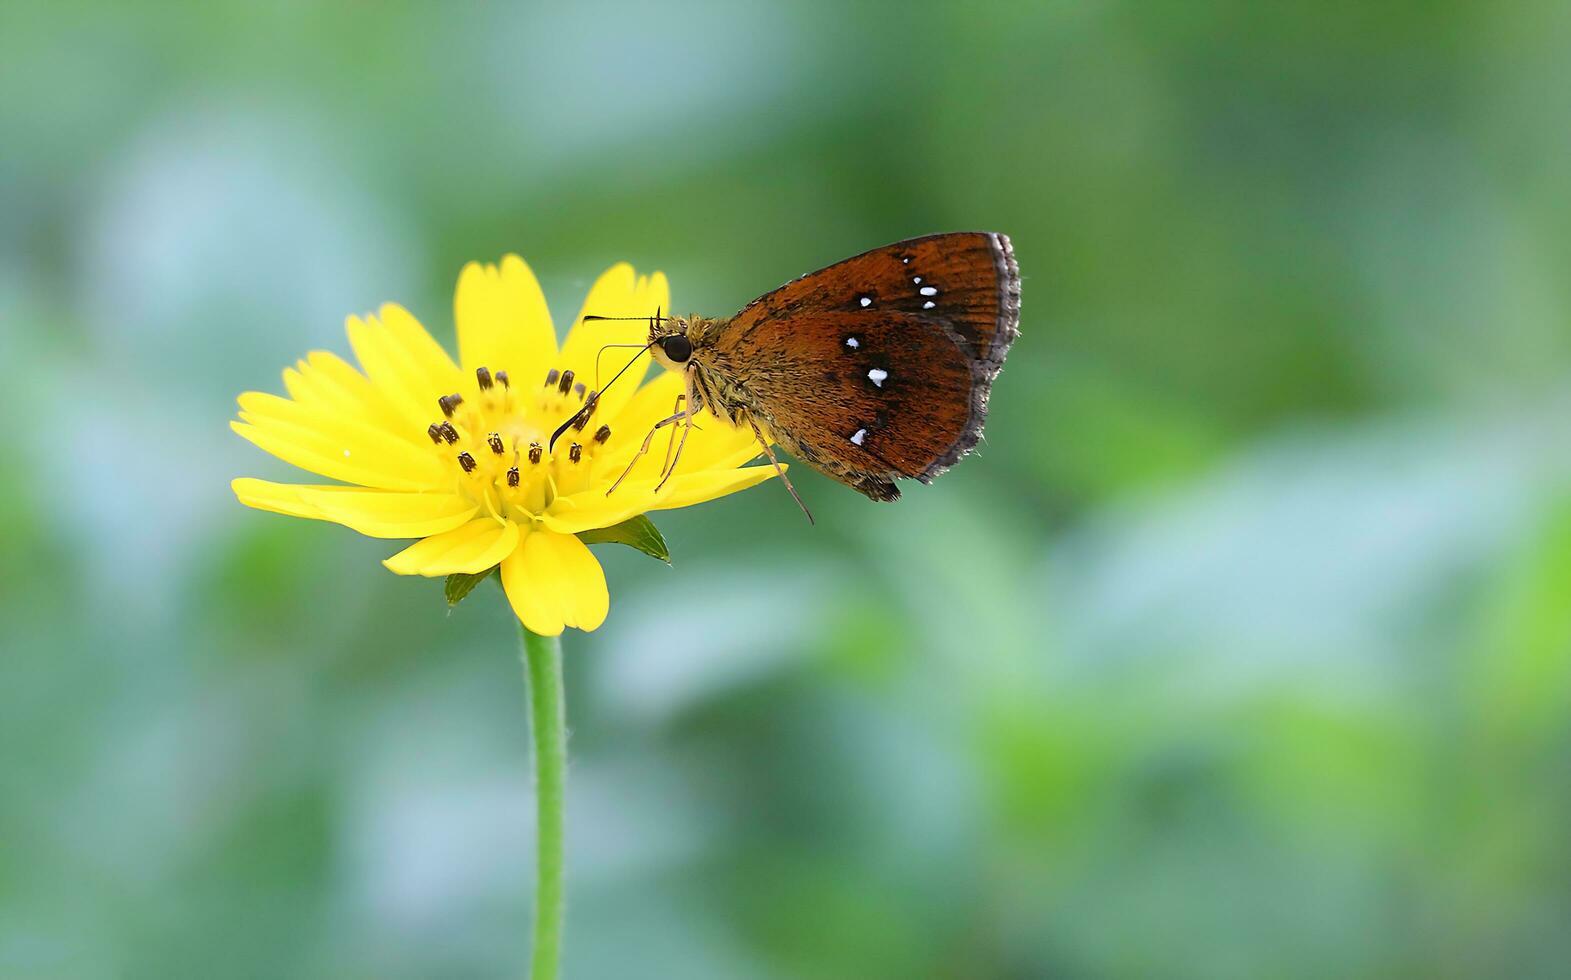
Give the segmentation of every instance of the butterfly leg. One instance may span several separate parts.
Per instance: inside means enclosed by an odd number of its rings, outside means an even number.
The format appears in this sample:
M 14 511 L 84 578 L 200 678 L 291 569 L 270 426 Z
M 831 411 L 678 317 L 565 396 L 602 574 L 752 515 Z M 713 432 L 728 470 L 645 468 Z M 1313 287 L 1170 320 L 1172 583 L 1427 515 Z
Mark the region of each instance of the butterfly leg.
M 676 445 L 676 428 L 674 424 L 669 434 L 663 463 L 660 471 L 663 477 L 669 472 L 673 465 L 672 455 Z M 686 395 L 680 393 L 676 398 L 675 408 L 679 413 L 684 406 L 690 404 L 686 399 Z M 691 425 L 690 418 L 684 425 Z M 686 414 L 690 417 L 690 411 Z M 661 484 L 665 483 L 663 478 Z
M 798 494 L 775 455 L 768 441 L 764 436 L 753 417 L 750 411 L 747 415 L 749 423 L 760 445 L 774 467 L 777 474 L 794 500 L 812 525 L 816 523 L 809 509 Z
M 695 402 L 692 389 L 692 373 L 690 369 L 685 373 L 684 378 L 687 390 L 685 394 L 679 397 L 679 401 L 685 399 L 688 408 L 685 415 L 681 438 L 677 444 L 674 458 L 670 457 L 668 448 L 668 463 L 663 476 L 655 488 L 656 494 L 666 484 L 674 473 L 676 467 L 680 460 L 689 432 L 693 428 L 692 417 L 695 412 L 693 408 Z
M 655 423 L 645 438 L 640 448 L 634 455 L 623 472 L 606 492 L 607 497 L 625 480 L 638 460 L 649 451 L 654 437 L 660 428 L 682 421 L 687 417 L 688 413 L 686 409 L 682 409 L 670 416 Z M 682 396 L 678 396 L 678 404 L 682 404 Z

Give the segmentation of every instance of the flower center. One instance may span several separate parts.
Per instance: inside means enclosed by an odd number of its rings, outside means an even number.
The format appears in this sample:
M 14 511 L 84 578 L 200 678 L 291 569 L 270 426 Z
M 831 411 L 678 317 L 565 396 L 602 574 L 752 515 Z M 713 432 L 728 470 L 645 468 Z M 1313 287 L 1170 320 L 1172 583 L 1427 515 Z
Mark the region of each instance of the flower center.
M 575 380 L 573 371 L 550 370 L 541 386 L 533 391 L 514 391 L 507 372 L 480 367 L 476 371 L 478 398 L 473 402 L 454 392 L 436 400 L 443 417 L 426 429 L 434 447 L 453 468 L 461 491 L 496 517 L 529 523 L 545 511 L 557 497 L 582 491 L 590 485 L 594 456 L 611 437 L 610 426 L 591 423 L 598 405 L 598 394 Z M 551 450 L 549 441 L 556 427 L 571 416 L 572 422 Z

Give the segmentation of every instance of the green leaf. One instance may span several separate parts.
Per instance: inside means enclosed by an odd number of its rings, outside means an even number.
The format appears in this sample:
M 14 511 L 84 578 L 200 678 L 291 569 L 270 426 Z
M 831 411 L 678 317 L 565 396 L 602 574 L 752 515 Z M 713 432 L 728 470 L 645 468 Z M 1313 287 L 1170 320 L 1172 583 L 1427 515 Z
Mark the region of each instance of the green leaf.
M 446 599 L 450 608 L 455 606 L 460 602 L 483 581 L 497 572 L 497 566 L 480 573 L 455 573 L 447 576 L 444 589 Z
M 627 545 L 671 565 L 669 550 L 658 528 L 645 516 L 639 515 L 614 526 L 581 532 L 577 535 L 585 544 L 616 543 Z

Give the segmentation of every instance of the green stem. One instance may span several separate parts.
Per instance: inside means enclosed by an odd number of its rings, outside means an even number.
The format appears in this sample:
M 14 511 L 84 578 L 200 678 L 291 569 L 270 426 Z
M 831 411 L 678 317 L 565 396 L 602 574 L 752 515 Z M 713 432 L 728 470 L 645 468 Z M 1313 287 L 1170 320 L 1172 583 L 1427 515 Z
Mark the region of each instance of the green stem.
M 558 976 L 564 915 L 563 860 L 566 739 L 561 651 L 558 637 L 541 637 L 521 628 L 530 699 L 537 806 L 536 893 L 531 974 L 532 980 L 555 980 Z

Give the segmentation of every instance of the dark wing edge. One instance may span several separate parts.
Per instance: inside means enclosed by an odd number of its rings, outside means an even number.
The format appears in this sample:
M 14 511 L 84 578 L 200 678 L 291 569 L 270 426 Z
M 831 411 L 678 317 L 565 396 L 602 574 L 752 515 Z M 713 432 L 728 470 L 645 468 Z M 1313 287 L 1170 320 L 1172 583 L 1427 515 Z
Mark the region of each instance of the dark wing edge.
M 971 363 L 973 376 L 969 417 L 958 439 L 950 448 L 916 478 L 925 485 L 957 463 L 974 449 L 982 438 L 992 383 L 1001 371 L 1006 354 L 1019 334 L 1021 292 L 1019 269 L 1009 237 L 1005 233 L 985 233 L 992 249 L 998 283 L 998 312 L 995 337 L 986 359 L 973 359 Z M 951 336 L 964 350 L 970 348 L 951 328 Z

